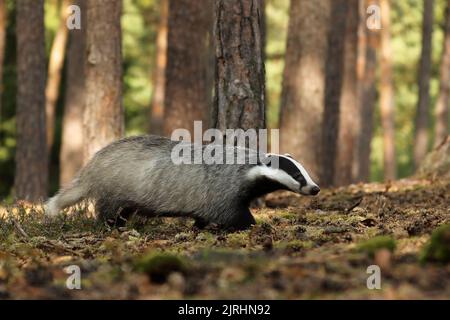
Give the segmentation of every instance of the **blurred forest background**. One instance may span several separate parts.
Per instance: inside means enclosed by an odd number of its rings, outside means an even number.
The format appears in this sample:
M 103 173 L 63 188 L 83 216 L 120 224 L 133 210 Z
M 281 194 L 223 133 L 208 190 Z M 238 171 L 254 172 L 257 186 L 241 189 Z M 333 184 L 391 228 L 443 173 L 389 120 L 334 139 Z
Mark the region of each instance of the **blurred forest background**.
M 351 151 L 350 158 L 343 159 L 341 165 L 345 167 L 352 163 L 352 154 L 363 153 L 370 159 L 369 173 L 335 180 L 335 184 L 346 184 L 363 180 L 378 181 L 401 178 L 412 174 L 424 156 L 414 147 L 425 144 L 426 152 L 439 142 L 436 136 L 436 107 L 439 97 L 448 94 L 442 105 L 448 110 L 449 61 L 443 65 L 445 30 L 448 26 L 448 0 L 431 0 L 368 1 L 358 0 L 330 1 L 328 9 L 323 7 L 327 1 L 299 0 L 266 0 L 260 4 L 264 9 L 262 16 L 266 88 L 266 118 L 260 126 L 281 129 L 282 151 L 294 154 L 309 170 L 307 155 L 298 152 L 298 144 L 285 142 L 308 139 L 311 149 L 318 145 L 307 126 L 301 126 L 302 121 L 314 126 L 314 115 L 317 110 L 314 102 L 309 106 L 308 85 L 317 81 L 307 68 L 299 71 L 299 59 L 308 52 L 322 60 L 323 65 L 339 65 L 334 74 L 342 82 L 341 107 L 341 128 L 369 129 L 367 143 L 358 140 L 360 149 Z M 167 123 L 173 122 L 172 129 L 182 124 L 186 114 L 196 113 L 197 104 L 210 104 L 214 70 L 220 72 L 220 67 L 215 67 L 212 30 L 214 23 L 214 1 L 156 0 L 123 0 L 120 13 L 120 1 L 102 1 L 111 4 L 101 18 L 111 25 L 121 13 L 121 30 L 99 28 L 85 39 L 82 30 L 67 30 L 67 7 L 72 1 L 62 0 L 0 0 L 0 69 L 1 79 L 0 136 L 0 199 L 13 201 L 15 173 L 18 169 L 15 159 L 18 142 L 16 138 L 16 118 L 20 96 L 19 84 L 28 81 L 18 76 L 20 55 L 18 48 L 39 32 L 39 23 L 33 25 L 30 20 L 42 18 L 45 26 L 46 94 L 47 143 L 49 147 L 49 193 L 53 193 L 79 167 L 83 151 L 81 146 L 76 153 L 63 153 L 64 141 L 77 141 L 80 128 L 63 133 L 64 114 L 80 112 L 79 92 L 71 84 L 83 80 L 83 60 L 72 48 L 81 43 L 97 40 L 106 47 L 115 45 L 107 39 L 121 37 L 122 64 L 123 96 L 117 91 L 115 99 L 123 99 L 124 132 L 127 136 L 151 132 L 168 134 Z M 367 30 L 366 25 L 369 4 L 381 5 L 381 30 Z M 386 131 L 394 136 L 390 168 L 386 168 Z M 323 152 L 333 159 L 346 150 L 340 136 L 334 153 Z M 39 8 L 39 2 L 45 5 L 44 16 L 34 16 L 27 6 Z M 380 108 L 384 94 L 389 111 L 384 123 Z M 327 22 L 335 32 L 327 39 L 326 28 L 320 27 Z M 82 7 L 81 20 L 85 24 L 84 0 L 73 1 Z M 180 42 L 170 49 L 170 28 L 174 28 L 171 35 Z M 23 5 L 24 22 L 17 19 L 19 5 Z M 302 96 L 305 100 L 297 110 L 290 110 Z M 163 87 L 171 78 L 179 82 L 176 86 Z M 340 65 L 329 61 L 330 56 L 342 59 Z M 448 127 L 448 112 L 439 116 Z M 69 167 L 74 162 L 73 168 L 64 173 L 61 163 Z M 344 174 L 348 170 L 337 165 L 336 171 Z M 280 116 L 280 106 L 286 105 L 286 112 Z M 283 123 L 286 123 L 287 138 L 283 137 Z M 289 119 L 301 124 L 289 127 Z M 176 105 L 186 100 L 185 110 Z M 303 75 L 303 84 L 298 82 L 297 75 Z M 39 54 L 31 49 L 27 55 Z M 321 41 L 330 45 L 320 48 Z M 103 14 L 92 10 L 92 16 Z M 303 58 L 303 67 L 310 63 Z M 370 107 L 362 114 L 361 107 Z M 193 90 L 180 91 L 183 86 Z M 332 15 L 324 16 L 327 9 Z M 113 88 L 115 83 L 105 83 Z

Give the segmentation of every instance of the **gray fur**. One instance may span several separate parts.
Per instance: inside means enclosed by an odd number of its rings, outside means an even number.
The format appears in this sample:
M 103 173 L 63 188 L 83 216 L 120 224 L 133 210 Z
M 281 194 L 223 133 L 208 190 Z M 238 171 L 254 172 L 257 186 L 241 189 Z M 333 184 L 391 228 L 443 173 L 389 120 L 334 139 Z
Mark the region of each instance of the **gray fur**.
M 46 203 L 46 214 L 54 216 L 63 209 L 85 199 L 95 201 L 98 218 L 105 220 L 115 220 L 120 211 L 126 215 L 133 213 L 148 216 L 185 216 L 195 218 L 200 224 L 215 223 L 227 228 L 244 229 L 256 223 L 248 208 L 250 201 L 257 197 L 284 187 L 263 177 L 255 179 L 246 179 L 248 171 L 258 164 L 238 164 L 230 165 L 210 164 L 187 164 L 175 165 L 171 159 L 172 148 L 179 143 L 165 138 L 151 135 L 126 138 L 112 143 L 96 153 L 92 160 L 83 168 L 69 186 L 61 190 Z M 258 157 L 256 152 L 248 150 L 248 159 Z M 202 152 L 204 146 L 195 146 L 192 152 Z

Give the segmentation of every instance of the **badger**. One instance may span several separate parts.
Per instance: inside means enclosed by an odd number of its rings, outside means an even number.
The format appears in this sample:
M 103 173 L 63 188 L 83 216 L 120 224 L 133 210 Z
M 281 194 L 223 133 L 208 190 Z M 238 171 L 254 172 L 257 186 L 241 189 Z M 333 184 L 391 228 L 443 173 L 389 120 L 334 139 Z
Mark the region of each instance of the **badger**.
M 86 166 L 82 168 L 72 182 L 47 201 L 45 205 L 46 215 L 53 217 L 59 214 L 61 210 L 84 200 L 93 201 L 97 218 L 109 224 L 121 227 L 131 215 L 135 214 L 150 217 L 189 217 L 195 219 L 195 226 L 202 228 L 212 223 L 227 229 L 240 230 L 248 228 L 256 222 L 248 207 L 252 200 L 277 190 L 287 190 L 304 195 L 318 195 L 320 187 L 312 180 L 303 166 L 289 155 L 262 153 L 247 149 L 244 163 L 223 164 L 211 163 L 175 164 L 172 157 L 172 151 L 178 144 L 187 142 L 173 141 L 167 138 L 151 135 L 124 138 L 112 143 L 97 152 Z M 197 152 L 205 152 L 206 145 L 189 144 L 193 156 Z M 237 152 L 240 147 L 224 146 L 224 152 Z

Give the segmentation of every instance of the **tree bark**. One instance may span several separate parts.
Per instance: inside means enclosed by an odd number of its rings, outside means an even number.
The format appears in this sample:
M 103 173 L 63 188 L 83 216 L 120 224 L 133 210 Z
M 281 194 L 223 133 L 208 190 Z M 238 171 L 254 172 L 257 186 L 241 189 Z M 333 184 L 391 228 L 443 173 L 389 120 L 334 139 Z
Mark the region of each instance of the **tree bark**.
M 84 126 L 85 130 L 84 143 L 84 164 L 88 161 L 98 150 L 124 135 L 124 112 L 122 102 L 122 65 L 121 42 L 121 26 L 120 22 L 122 1 L 118 0 L 87 0 L 87 7 L 86 47 L 87 51 L 86 72 L 86 102 L 84 114 Z
M 381 120 L 383 131 L 384 153 L 384 178 L 386 181 L 396 179 L 397 175 L 396 161 L 395 140 L 394 104 L 393 88 L 392 67 L 391 37 L 390 32 L 390 0 L 380 0 L 381 16 L 381 21 L 382 27 L 380 37 L 381 35 L 381 41 L 380 45 L 381 49 L 381 58 L 380 65 L 381 69 L 380 82 L 380 98 Z
M 2 117 L 2 104 L 3 82 L 3 68 L 5 51 L 6 31 L 6 19 L 7 15 L 6 0 L 0 0 L 0 127 L 1 129 Z
M 282 152 L 287 152 L 291 154 L 302 163 L 315 179 L 319 177 L 321 166 L 321 158 L 320 145 L 322 141 L 322 122 L 324 107 L 325 85 L 325 62 L 327 58 L 327 38 L 331 5 L 330 0 L 321 0 L 319 1 L 291 1 L 287 41 L 280 110 L 280 148 Z
M 431 69 L 432 39 L 432 35 L 434 15 L 434 0 L 423 0 L 424 6 L 422 28 L 422 46 L 418 77 L 418 81 L 419 95 L 415 120 L 414 147 L 414 167 L 418 168 L 426 155 L 428 148 L 428 135 L 429 115 L 430 93 L 429 93 Z
M 44 17 L 44 0 L 17 0 L 16 28 L 17 32 L 17 101 L 16 118 L 17 138 L 15 182 L 15 198 L 31 201 L 41 200 L 47 196 L 48 180 L 48 160 L 46 140 L 45 109 L 45 83 L 46 73 L 45 50 Z
M 160 11 L 156 43 L 156 55 L 153 79 L 153 91 L 151 105 L 150 132 L 154 134 L 163 135 L 164 106 L 165 88 L 165 76 L 167 61 L 168 24 L 168 20 L 169 0 L 160 0 Z
M 64 59 L 65 55 L 68 32 L 66 24 L 66 20 L 68 16 L 67 8 L 69 4 L 69 0 L 65 0 L 61 2 L 60 15 L 60 23 L 51 48 L 48 68 L 48 72 L 46 90 L 46 112 L 47 134 L 47 146 L 50 154 L 54 141 L 55 121 L 56 104 L 58 99 L 60 86 L 62 69 L 64 64 Z
M 359 48 L 359 54 L 365 62 L 358 64 L 359 72 L 358 70 L 359 97 L 361 121 L 361 129 L 358 141 L 357 155 L 358 161 L 356 172 L 355 180 L 365 182 L 369 181 L 370 175 L 370 165 L 371 143 L 373 134 L 374 120 L 374 113 L 376 101 L 376 79 L 377 57 L 377 50 L 379 46 L 379 30 L 371 30 L 366 27 L 366 7 L 379 2 L 376 0 L 363 1 L 364 5 L 362 5 L 361 12 L 362 17 L 360 23 L 361 28 L 360 31 L 363 43 Z
M 241 128 L 245 130 L 253 128 L 260 129 L 265 127 L 265 77 L 263 37 L 264 33 L 262 19 L 263 13 L 263 3 L 258 0 L 215 0 L 215 7 L 216 20 L 215 24 L 216 66 L 215 93 L 212 117 L 212 126 L 220 130 Z
M 83 115 L 86 95 L 85 88 L 85 76 L 84 67 L 85 63 L 86 33 L 86 0 L 75 0 L 72 4 L 79 5 L 81 13 L 81 29 L 70 30 L 67 57 L 66 86 L 64 106 L 64 111 L 62 123 L 62 137 L 60 155 L 60 185 L 65 185 L 70 182 L 77 172 L 81 167 L 83 163 Z
M 435 140 L 434 144 L 437 146 L 441 144 L 447 137 L 449 133 L 448 124 L 449 120 L 448 120 L 450 97 L 450 0 L 447 0 L 447 4 L 445 16 L 444 38 L 440 70 L 440 86 L 436 106 L 436 113 Z
M 213 14 L 212 1 L 170 0 L 169 5 L 168 38 L 166 77 L 164 121 L 164 134 L 169 137 L 174 129 L 184 128 L 193 133 L 193 124 L 195 120 L 203 121 L 207 120 L 207 113 L 211 105 L 212 78 L 209 72 L 212 66 L 210 62 L 212 53 L 209 38 L 212 32 Z
M 343 82 L 345 42 L 346 34 L 346 20 L 348 17 L 348 8 L 349 3 L 345 0 L 334 0 L 331 5 L 332 11 L 329 22 L 330 26 L 328 37 L 328 44 L 326 66 L 325 93 L 322 133 L 322 148 L 320 157 L 322 165 L 320 180 L 321 185 L 326 186 L 330 186 L 334 184 L 336 158 L 338 154 L 338 140 L 340 120 L 340 105 Z
M 339 115 L 339 128 L 336 161 L 334 185 L 347 185 L 354 182 L 353 172 L 356 165 L 356 157 L 357 139 L 360 134 L 361 124 L 361 120 L 358 116 L 360 113 L 358 100 L 357 71 L 358 38 L 359 8 L 359 0 L 347 0 L 347 8 L 345 32 L 344 57 L 344 65 Z

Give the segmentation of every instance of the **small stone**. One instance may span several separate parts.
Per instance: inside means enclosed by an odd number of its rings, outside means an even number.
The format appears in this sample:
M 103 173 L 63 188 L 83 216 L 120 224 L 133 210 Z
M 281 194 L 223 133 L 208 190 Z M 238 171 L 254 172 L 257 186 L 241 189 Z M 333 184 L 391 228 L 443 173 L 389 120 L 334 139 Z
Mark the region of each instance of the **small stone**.
M 182 291 L 180 292 L 184 291 L 186 282 L 184 276 L 179 272 L 172 272 L 168 277 L 167 281 L 170 286 L 175 290 Z
M 272 250 L 273 246 L 273 242 L 271 237 L 267 237 L 264 241 L 263 244 L 263 248 L 265 251 L 269 251 Z

